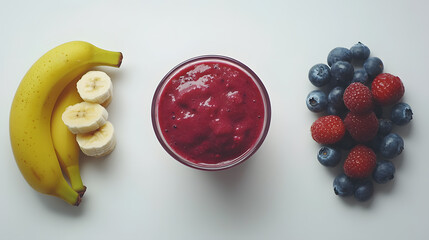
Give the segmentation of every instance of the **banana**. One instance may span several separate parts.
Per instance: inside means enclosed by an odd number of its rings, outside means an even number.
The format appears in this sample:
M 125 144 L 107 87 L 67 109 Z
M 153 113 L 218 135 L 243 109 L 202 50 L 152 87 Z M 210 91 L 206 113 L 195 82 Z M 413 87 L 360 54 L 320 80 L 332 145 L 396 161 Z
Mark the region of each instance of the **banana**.
M 76 140 L 81 149 L 83 153 L 89 156 L 96 157 L 100 157 L 105 156 L 109 154 L 114 150 L 116 143 L 114 132 L 114 128 L 112 124 L 108 120 L 107 123 L 95 131 L 89 133 L 79 134 L 76 135 Z
M 90 71 L 85 74 L 82 77 L 77 83 L 77 89 L 82 99 L 87 102 L 98 103 L 106 107 L 111 102 L 113 91 L 112 83 L 111 79 L 105 72 L 99 71 Z
M 104 107 L 99 104 L 95 103 L 81 102 L 74 105 L 70 106 L 66 108 L 62 115 L 62 120 L 64 123 L 73 134 L 83 133 L 87 133 L 96 130 L 105 124 L 107 120 L 108 116 L 108 112 Z
M 79 205 L 81 198 L 77 192 L 72 189 L 63 176 L 56 154 L 51 134 L 51 118 L 54 106 L 61 92 L 71 81 L 93 67 L 102 65 L 118 67 L 122 64 L 122 53 L 104 50 L 82 41 L 73 41 L 61 45 L 49 51 L 36 61 L 23 78 L 18 87 L 11 105 L 9 125 L 11 145 L 16 162 L 23 176 L 31 187 L 41 193 L 57 196 L 72 205 Z
M 62 170 L 69 178 L 72 188 L 82 197 L 87 188 L 83 184 L 79 169 L 79 159 L 80 149 L 76 141 L 75 135 L 71 133 L 66 125 L 62 122 L 62 114 L 68 106 L 81 102 L 83 102 L 76 89 L 76 85 L 78 78 L 77 78 L 69 84 L 64 90 L 59 97 L 52 112 L 51 125 L 51 131 L 53 144 Z

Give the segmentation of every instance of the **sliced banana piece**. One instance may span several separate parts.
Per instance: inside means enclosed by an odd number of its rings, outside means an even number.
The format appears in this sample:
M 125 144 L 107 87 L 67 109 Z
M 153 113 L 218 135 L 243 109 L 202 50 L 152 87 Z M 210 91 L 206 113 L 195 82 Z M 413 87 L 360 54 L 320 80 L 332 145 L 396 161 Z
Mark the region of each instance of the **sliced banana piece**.
M 111 79 L 105 72 L 99 71 L 89 71 L 81 77 L 81 78 L 77 83 L 77 89 L 81 97 L 84 101 L 101 104 L 106 107 L 110 102 L 112 97 L 113 91 L 113 87 Z
M 87 133 L 96 130 L 105 124 L 108 118 L 108 113 L 106 109 L 101 105 L 96 103 L 82 102 L 71 106 L 67 107 L 62 115 L 62 119 L 65 124 L 73 134 L 83 133 Z
M 108 120 L 105 125 L 102 126 L 98 129 L 92 132 L 81 134 L 76 134 L 76 139 L 80 148 L 85 155 L 93 157 L 100 157 L 105 156 L 111 153 L 114 149 L 116 145 L 116 139 L 114 133 L 114 127 Z
M 107 100 L 100 104 L 104 107 L 107 108 L 111 102 L 112 100 L 112 96 L 110 96 Z

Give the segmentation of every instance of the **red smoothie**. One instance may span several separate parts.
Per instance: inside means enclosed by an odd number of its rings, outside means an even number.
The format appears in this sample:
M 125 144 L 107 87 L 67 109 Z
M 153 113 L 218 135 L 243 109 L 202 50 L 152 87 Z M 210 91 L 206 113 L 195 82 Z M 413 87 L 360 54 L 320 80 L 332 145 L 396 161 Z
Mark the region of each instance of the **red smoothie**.
M 227 59 L 206 57 L 202 59 L 191 61 L 171 72 L 161 84 L 154 99 L 155 117 L 157 136 L 168 147 L 168 151 L 178 155 L 192 166 L 227 166 L 231 162 L 253 153 L 262 142 L 268 129 L 269 119 L 269 101 L 265 89 L 259 79 L 255 80 L 256 75 L 249 69 Z

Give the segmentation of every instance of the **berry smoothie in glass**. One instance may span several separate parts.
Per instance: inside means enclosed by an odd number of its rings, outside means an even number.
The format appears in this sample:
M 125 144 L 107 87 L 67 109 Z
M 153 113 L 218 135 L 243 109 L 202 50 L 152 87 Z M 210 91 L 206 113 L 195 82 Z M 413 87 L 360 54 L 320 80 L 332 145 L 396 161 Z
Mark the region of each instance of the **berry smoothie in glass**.
M 153 98 L 152 107 L 152 121 L 155 133 L 162 146 L 173 157 L 180 162 L 191 167 L 204 170 L 220 170 L 232 167 L 246 160 L 260 147 L 266 136 L 269 128 L 271 113 L 269 97 L 266 90 L 261 81 L 253 71 L 239 61 L 223 56 L 212 55 L 192 58 L 180 64 L 171 70 L 160 82 Z

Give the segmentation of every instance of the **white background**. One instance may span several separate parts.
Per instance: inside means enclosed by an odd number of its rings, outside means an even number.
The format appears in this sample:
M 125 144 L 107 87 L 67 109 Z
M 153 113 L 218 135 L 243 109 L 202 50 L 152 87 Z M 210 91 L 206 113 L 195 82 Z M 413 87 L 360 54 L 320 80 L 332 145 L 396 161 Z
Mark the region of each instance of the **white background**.
M 0 44 L 1 114 L 0 209 L 0 230 L 2 239 L 314 239 L 429 239 L 429 205 L 429 162 L 427 158 L 428 114 L 426 99 L 428 90 L 429 20 L 427 1 L 374 1 L 370 0 L 350 1 L 236 1 L 228 0 L 206 1 L 69 1 L 3 1 L 0 10 Z M 118 142 L 115 152 L 103 159 L 81 158 L 82 179 L 88 189 L 79 207 L 74 207 L 54 197 L 40 194 L 30 188 L 18 170 L 11 151 L 8 129 L 8 115 L 15 90 L 28 69 L 45 52 L 58 45 L 73 40 L 85 40 L 105 49 L 123 51 L 124 59 L 121 69 L 101 68 L 111 75 L 114 85 L 114 100 L 108 108 L 110 121 L 115 125 Z M 332 182 L 339 169 L 327 169 L 317 162 L 316 157 L 319 146 L 311 139 L 309 128 L 317 116 L 306 109 L 305 100 L 306 94 L 314 88 L 307 79 L 308 68 L 317 63 L 326 61 L 327 53 L 336 46 L 350 47 L 359 40 L 370 47 L 372 56 L 379 56 L 384 62 L 386 71 L 401 77 L 407 90 L 403 99 L 413 107 L 414 119 L 410 125 L 393 129 L 405 139 L 405 150 L 401 156 L 393 160 L 397 168 L 394 181 L 384 185 L 377 185 L 372 200 L 359 204 L 351 198 L 343 199 L 333 193 Z M 151 100 L 157 84 L 168 71 L 183 60 L 203 54 L 218 54 L 232 57 L 246 64 L 256 72 L 263 81 L 270 95 L 272 106 L 272 119 L 270 131 L 260 150 L 244 164 L 223 172 L 205 172 L 189 168 L 172 159 L 159 144 L 153 132 L 150 117 Z

